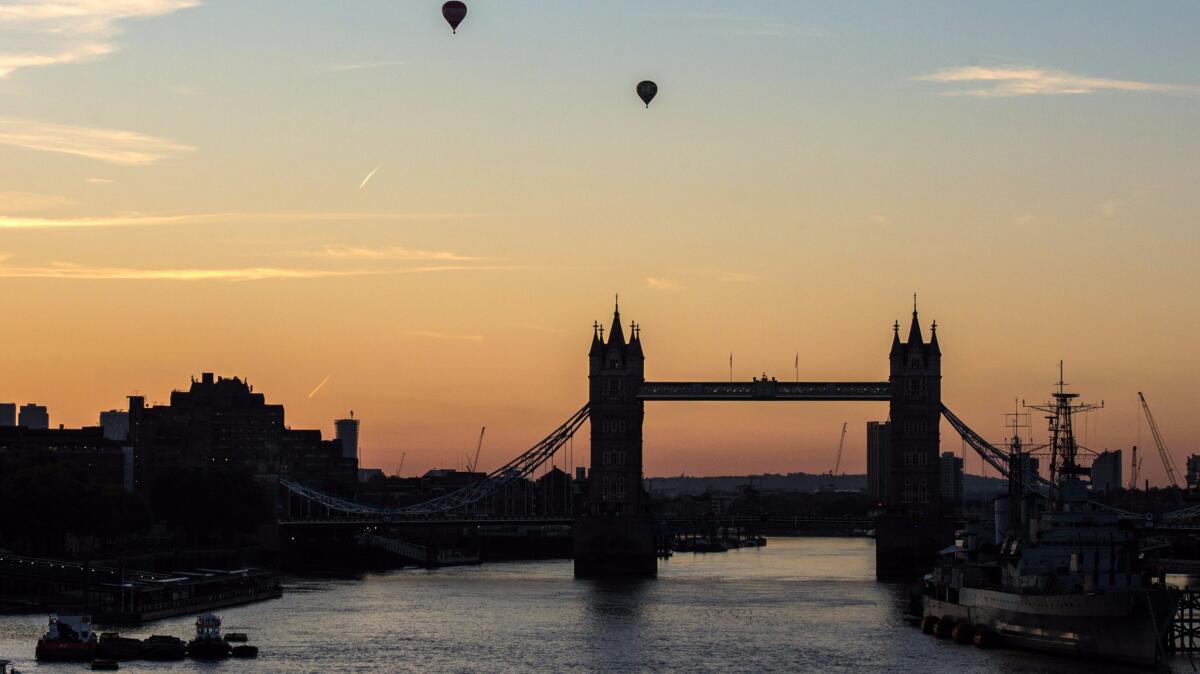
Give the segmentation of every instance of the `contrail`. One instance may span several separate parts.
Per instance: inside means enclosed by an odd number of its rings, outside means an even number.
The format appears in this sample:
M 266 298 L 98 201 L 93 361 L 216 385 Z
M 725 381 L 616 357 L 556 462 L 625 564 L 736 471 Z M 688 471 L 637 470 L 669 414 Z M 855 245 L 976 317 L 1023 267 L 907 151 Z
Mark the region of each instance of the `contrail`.
M 364 178 L 360 184 L 359 189 L 362 189 L 368 183 L 378 170 L 378 167 L 376 167 Z
M 310 399 L 328 382 L 331 377 L 331 375 L 326 376 L 320 384 L 309 393 L 307 397 Z

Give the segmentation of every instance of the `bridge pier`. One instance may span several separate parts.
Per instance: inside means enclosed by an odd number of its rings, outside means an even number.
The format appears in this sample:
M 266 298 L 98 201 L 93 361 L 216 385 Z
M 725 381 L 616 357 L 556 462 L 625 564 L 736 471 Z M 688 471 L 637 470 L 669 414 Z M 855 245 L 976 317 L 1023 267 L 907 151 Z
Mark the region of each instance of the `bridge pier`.
M 651 515 L 638 516 L 606 517 L 585 517 L 576 520 L 574 532 L 574 573 L 577 578 L 628 576 L 654 576 L 657 572 L 657 559 L 655 547 L 654 524 Z

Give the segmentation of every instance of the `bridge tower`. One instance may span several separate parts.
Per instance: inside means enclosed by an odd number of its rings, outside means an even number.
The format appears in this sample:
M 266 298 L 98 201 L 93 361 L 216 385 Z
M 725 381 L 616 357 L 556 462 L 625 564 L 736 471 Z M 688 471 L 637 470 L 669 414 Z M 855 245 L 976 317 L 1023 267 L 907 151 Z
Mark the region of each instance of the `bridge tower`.
M 915 299 L 907 340 L 901 343 L 899 321 L 895 323 L 890 356 L 890 416 L 884 512 L 878 520 L 876 553 L 877 576 L 903 576 L 925 572 L 938 551 L 953 542 L 954 522 L 951 509 L 944 507 L 941 491 L 939 461 L 941 402 L 941 354 L 936 332 L 936 322 L 932 323 L 929 342 L 923 340 Z
M 627 342 L 617 304 L 606 342 L 602 325 L 595 322 L 589 358 L 589 394 L 591 449 L 586 512 L 575 521 L 574 542 L 575 576 L 580 577 L 611 575 L 654 575 L 657 569 L 653 523 L 642 484 L 642 431 L 645 404 L 637 396 L 644 381 L 644 356 L 638 324 L 632 322 Z

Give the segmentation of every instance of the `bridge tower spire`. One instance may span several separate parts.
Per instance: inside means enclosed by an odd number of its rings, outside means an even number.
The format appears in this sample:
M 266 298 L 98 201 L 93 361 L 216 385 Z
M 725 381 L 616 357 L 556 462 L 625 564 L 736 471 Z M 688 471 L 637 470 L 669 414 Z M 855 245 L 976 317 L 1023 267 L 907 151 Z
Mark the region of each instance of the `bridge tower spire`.
M 575 574 L 581 577 L 608 575 L 653 575 L 657 568 L 653 525 L 642 484 L 642 432 L 644 408 L 639 392 L 644 381 L 644 357 L 640 326 L 630 323 L 630 338 L 627 342 L 621 320 L 618 297 L 607 342 L 601 346 L 594 335 L 589 357 L 589 396 L 591 449 L 585 514 L 575 520 Z

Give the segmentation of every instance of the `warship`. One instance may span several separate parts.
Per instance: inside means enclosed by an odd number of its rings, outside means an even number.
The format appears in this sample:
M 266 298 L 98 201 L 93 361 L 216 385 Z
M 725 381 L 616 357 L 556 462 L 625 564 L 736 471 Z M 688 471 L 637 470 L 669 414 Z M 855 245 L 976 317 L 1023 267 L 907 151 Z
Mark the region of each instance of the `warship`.
M 1078 447 L 1072 425 L 1073 415 L 1102 406 L 1079 403 L 1063 382 L 1061 374 L 1053 402 L 1028 407 L 1048 414 L 1051 459 L 1049 480 L 1038 474 L 1035 460 L 1022 448 L 1019 434 L 1014 434 L 1009 449 L 1009 493 L 996 500 L 994 527 L 967 526 L 961 544 L 943 550 L 935 570 L 923 580 L 924 631 L 985 647 L 999 645 L 1152 667 L 1164 656 L 1163 637 L 1176 610 L 1181 592 L 1165 583 L 1164 575 L 1143 559 L 1133 521 L 1088 500 L 1088 469 L 1077 464 Z

